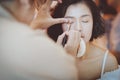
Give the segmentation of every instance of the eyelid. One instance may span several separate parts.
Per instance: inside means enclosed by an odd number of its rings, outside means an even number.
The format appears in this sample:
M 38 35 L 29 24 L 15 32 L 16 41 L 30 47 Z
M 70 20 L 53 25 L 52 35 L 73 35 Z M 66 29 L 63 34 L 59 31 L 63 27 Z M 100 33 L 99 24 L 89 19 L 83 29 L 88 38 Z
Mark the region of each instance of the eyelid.
M 81 22 L 87 23 L 88 21 L 89 20 L 84 21 L 84 20 Z
M 70 16 L 66 16 L 63 18 L 75 18 L 71 16 Z
M 89 18 L 87 17 L 85 17 L 80 20 L 83 22 L 88 22 L 89 20 Z
M 90 20 L 88 19 L 83 19 L 80 21 L 84 22 L 88 22 Z

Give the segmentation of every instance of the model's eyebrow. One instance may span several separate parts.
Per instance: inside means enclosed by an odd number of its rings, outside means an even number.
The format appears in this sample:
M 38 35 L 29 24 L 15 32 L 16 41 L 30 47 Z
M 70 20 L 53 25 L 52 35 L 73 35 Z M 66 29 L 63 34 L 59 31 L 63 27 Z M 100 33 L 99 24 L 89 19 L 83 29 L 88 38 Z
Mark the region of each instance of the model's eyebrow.
M 74 17 L 72 16 L 66 16 L 63 18 L 69 18 L 74 19 Z M 86 17 L 89 16 L 87 17 L 91 16 L 87 14 L 85 15 L 80 16 L 82 17 Z
M 91 15 L 85 14 L 87 15 L 83 15 L 80 17 L 86 17 Z
M 66 16 L 63 18 L 73 18 L 71 19 L 75 18 L 71 16 Z

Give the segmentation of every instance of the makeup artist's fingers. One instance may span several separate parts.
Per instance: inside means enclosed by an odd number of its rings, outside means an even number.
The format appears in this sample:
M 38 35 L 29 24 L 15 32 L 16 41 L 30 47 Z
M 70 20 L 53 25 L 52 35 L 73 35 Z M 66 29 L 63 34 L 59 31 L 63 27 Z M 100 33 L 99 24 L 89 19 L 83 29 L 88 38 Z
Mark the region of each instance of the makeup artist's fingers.
M 77 31 L 71 30 L 70 30 L 68 34 L 68 40 L 66 44 L 65 43 L 65 47 L 64 47 L 67 52 L 74 56 L 78 55 L 77 54 L 78 48 L 80 44 L 80 39 L 81 33 Z
M 52 18 L 51 21 L 51 25 L 63 23 L 68 23 L 70 21 L 68 19 L 64 18 Z
M 59 35 L 57 40 L 57 44 L 62 45 L 62 42 L 65 35 L 69 35 L 68 34 L 67 30 L 66 32 L 62 33 L 64 34 Z
M 62 0 L 58 0 L 59 3 L 62 3 Z
M 58 3 L 62 3 L 62 0 L 47 0 L 45 4 L 49 5 L 48 6 L 48 7 L 55 8 Z M 53 6 L 52 4 L 53 2 Z
M 80 42 L 80 38 L 81 34 L 79 31 L 71 30 L 70 30 L 68 35 L 68 39 L 69 39 L 67 43 L 69 46 L 71 44 L 72 45 L 71 43 L 75 43 L 73 45 L 78 45 L 76 44 Z
M 32 28 L 36 29 L 41 28 L 42 29 L 46 29 L 53 25 L 61 23 L 68 23 L 68 20 L 65 18 L 57 18 L 55 19 L 53 18 L 49 15 L 43 15 L 45 14 L 41 15 L 42 14 L 38 15 L 36 19 L 34 21 L 33 20 L 31 24 Z M 33 24 L 33 25 L 32 26 L 32 24 Z
M 51 5 L 50 4 L 50 8 L 54 10 L 57 5 L 58 5 L 58 2 L 57 1 L 53 1 Z
M 34 0 L 34 7 L 38 10 L 43 4 L 42 0 L 38 1 L 40 0 Z
M 64 18 L 52 18 L 51 23 L 53 24 L 51 25 L 63 23 L 69 24 L 73 23 L 73 20 L 72 19 Z
M 58 1 L 52 1 L 52 3 L 50 7 L 50 11 L 51 15 L 54 15 L 54 11 L 57 5 L 58 5 Z
M 40 29 L 38 28 L 45 29 L 46 29 L 51 26 L 55 24 L 66 23 L 72 22 L 68 19 L 64 18 L 55 18 L 57 19 L 52 18 L 51 14 L 50 13 L 50 6 L 52 2 L 52 0 L 37 0 L 35 1 L 40 1 L 41 6 L 37 9 L 38 11 L 37 10 L 37 15 L 36 16 L 38 17 L 34 18 L 34 19 L 31 23 L 31 27 L 34 29 Z M 38 4 L 39 4 L 39 2 L 35 3 Z
M 50 8 L 51 4 L 52 4 L 52 0 L 47 0 L 45 4 Z
M 37 29 L 37 27 L 44 29 L 46 29 L 52 26 L 53 25 L 63 23 L 67 23 L 69 21 L 65 18 L 57 18 L 55 19 L 49 16 L 50 17 L 45 18 L 45 16 L 43 19 L 43 17 L 39 19 L 38 18 L 37 24 L 40 25 L 34 28 Z

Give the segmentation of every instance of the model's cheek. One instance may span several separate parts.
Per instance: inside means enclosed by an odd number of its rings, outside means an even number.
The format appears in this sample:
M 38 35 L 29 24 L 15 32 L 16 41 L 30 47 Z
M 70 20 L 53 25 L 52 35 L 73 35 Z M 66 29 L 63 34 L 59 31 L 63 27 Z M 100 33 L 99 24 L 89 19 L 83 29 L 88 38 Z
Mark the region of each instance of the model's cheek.
M 82 38 L 86 41 L 84 42 L 89 42 L 90 39 L 92 35 L 92 29 L 86 28 L 83 29 L 84 38 Z

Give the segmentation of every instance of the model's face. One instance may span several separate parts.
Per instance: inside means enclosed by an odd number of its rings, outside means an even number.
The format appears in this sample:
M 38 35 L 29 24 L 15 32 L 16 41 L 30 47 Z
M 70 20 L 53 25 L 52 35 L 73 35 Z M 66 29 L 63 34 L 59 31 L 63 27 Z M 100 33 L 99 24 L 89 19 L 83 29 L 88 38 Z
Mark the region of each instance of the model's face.
M 93 24 L 93 20 L 92 15 L 90 9 L 85 5 L 87 4 L 82 3 L 79 3 L 71 5 L 67 8 L 66 14 L 65 12 L 65 17 L 69 18 L 73 20 L 73 23 L 71 25 L 70 30 L 76 30 L 81 31 L 82 36 L 85 41 L 85 42 L 89 42 L 90 39 L 92 34 Z M 68 24 L 63 24 L 63 30 L 66 31 L 68 27 L 67 28 Z

